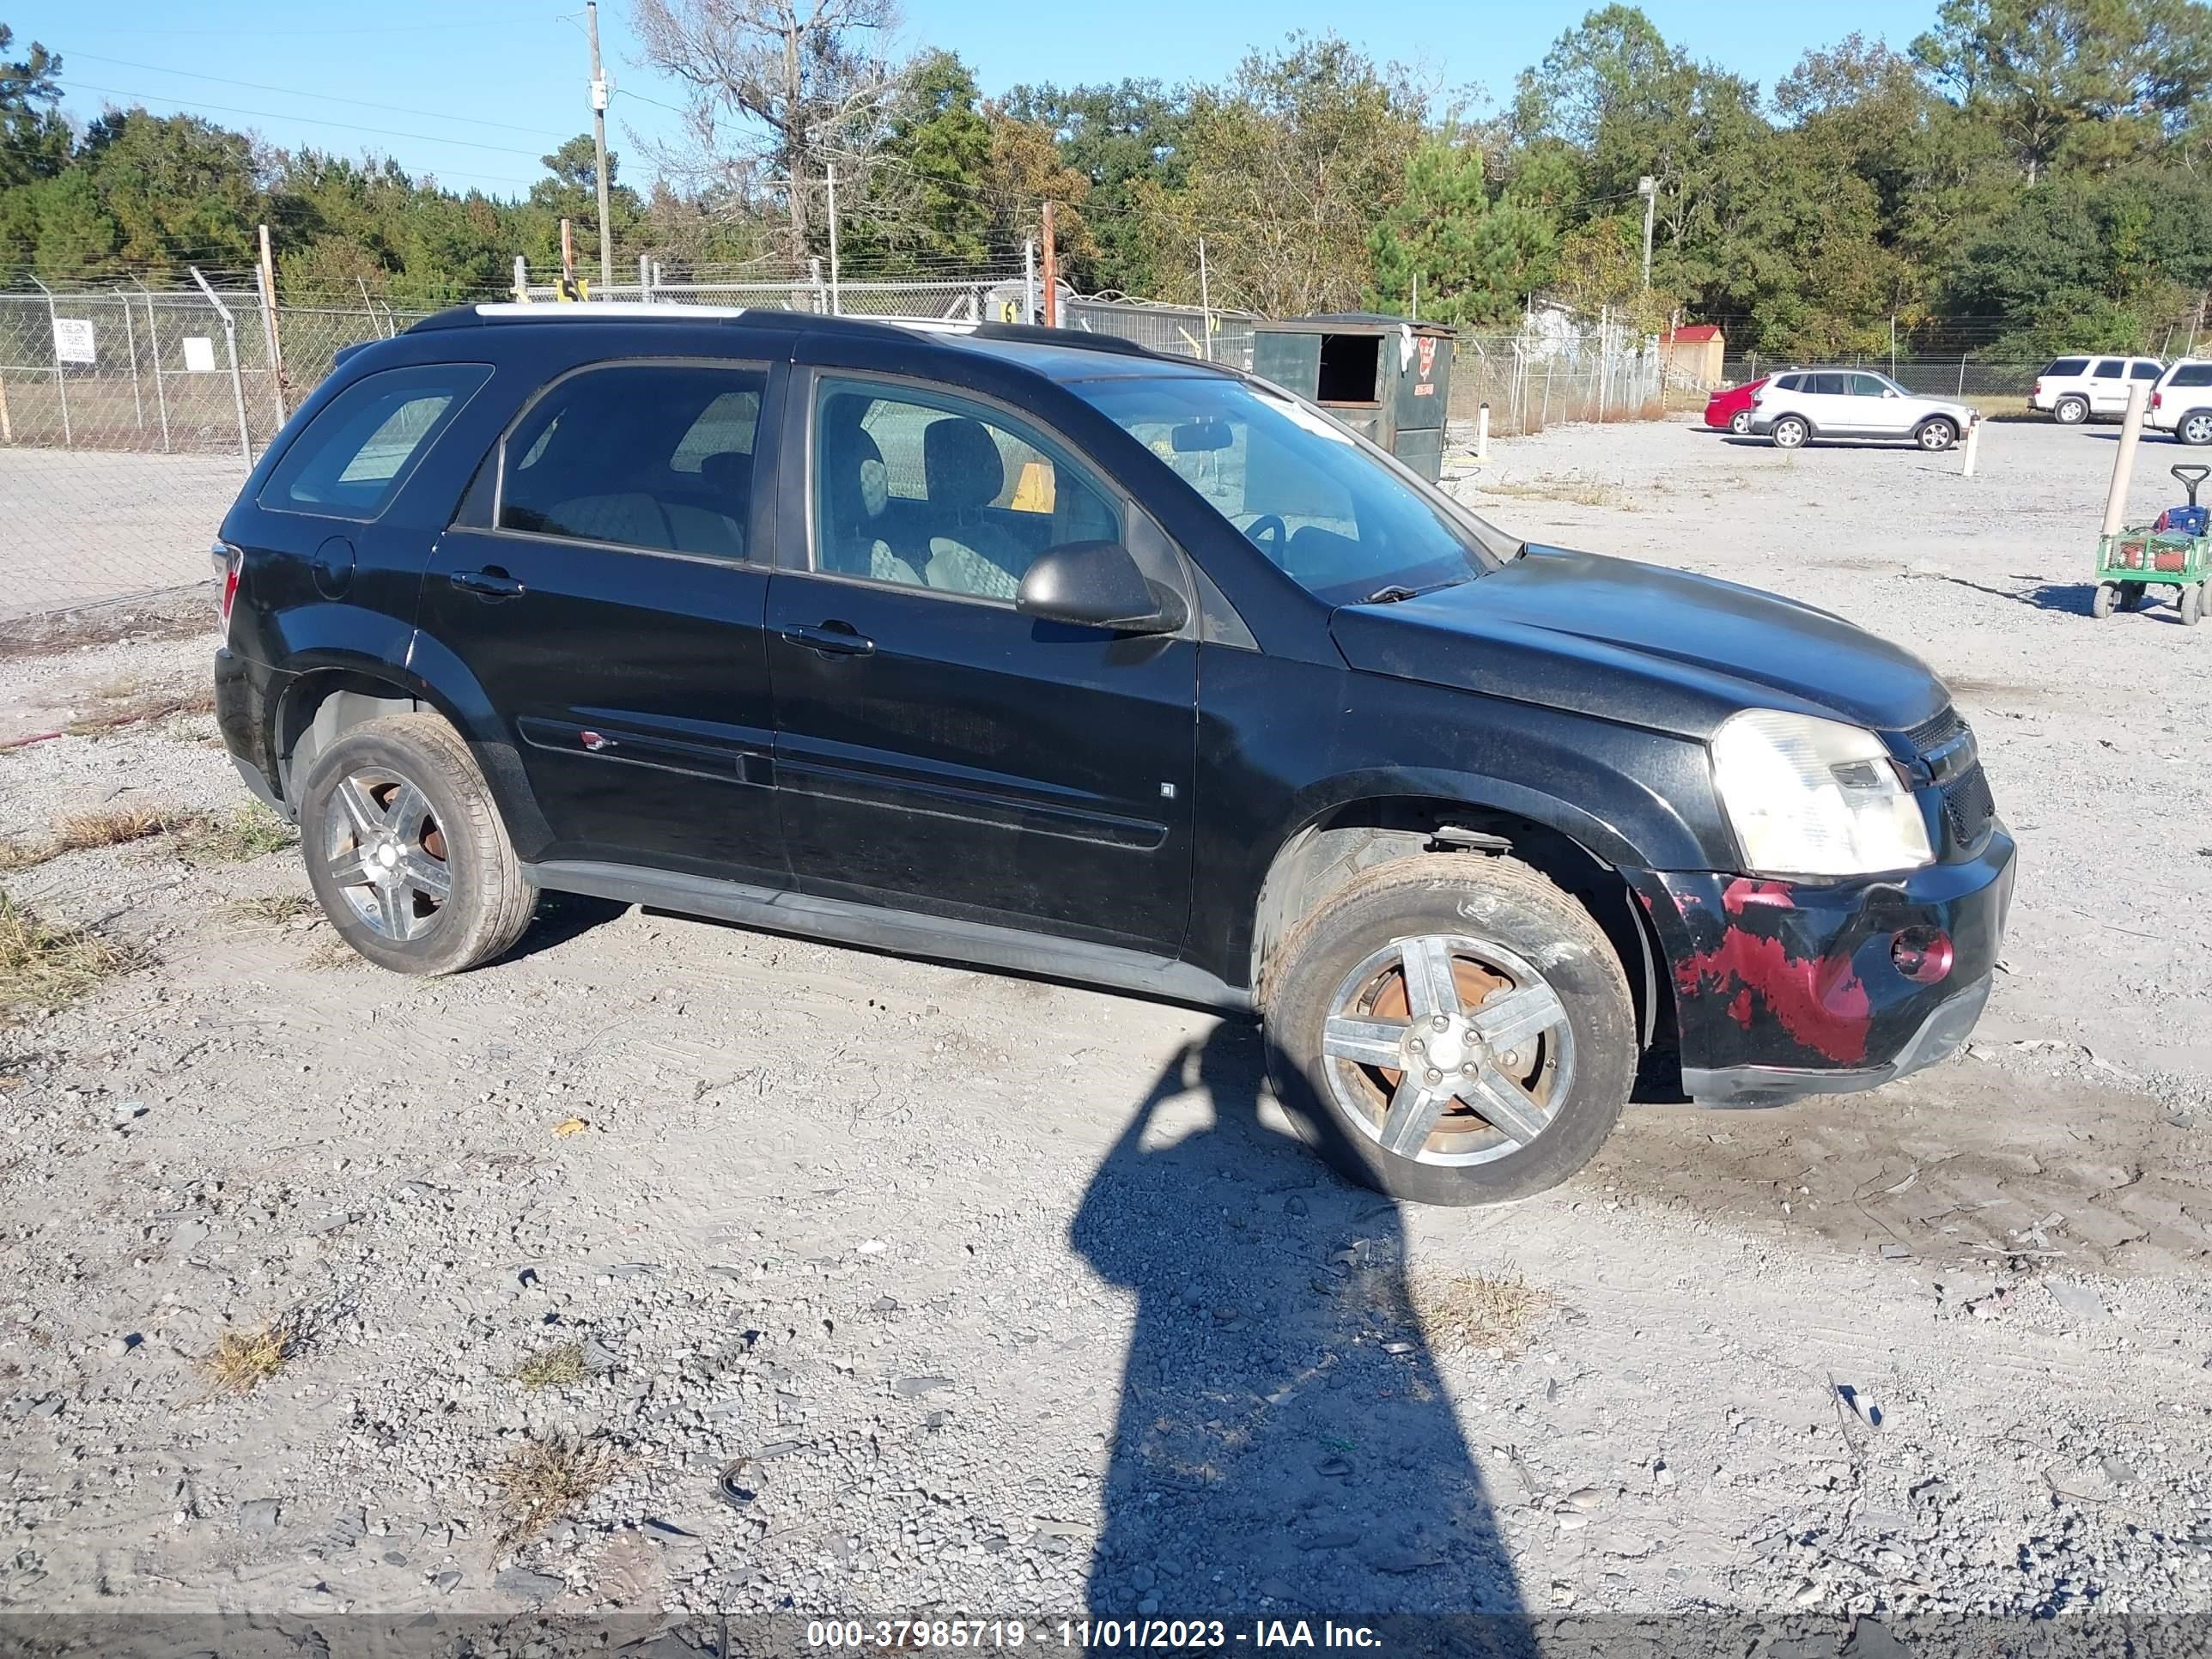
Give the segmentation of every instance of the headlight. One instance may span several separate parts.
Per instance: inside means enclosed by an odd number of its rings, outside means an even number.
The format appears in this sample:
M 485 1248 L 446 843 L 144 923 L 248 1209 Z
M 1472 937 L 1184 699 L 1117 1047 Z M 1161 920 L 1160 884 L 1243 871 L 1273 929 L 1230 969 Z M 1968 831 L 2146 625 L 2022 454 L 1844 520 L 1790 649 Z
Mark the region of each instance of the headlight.
M 1918 867 L 1934 861 L 1924 820 L 1899 769 L 1880 738 L 1870 732 L 1839 722 L 1771 710 L 1750 710 L 1734 715 L 1722 726 L 1711 744 L 1717 790 L 1751 873 L 1780 876 L 1836 876 L 1873 873 Z

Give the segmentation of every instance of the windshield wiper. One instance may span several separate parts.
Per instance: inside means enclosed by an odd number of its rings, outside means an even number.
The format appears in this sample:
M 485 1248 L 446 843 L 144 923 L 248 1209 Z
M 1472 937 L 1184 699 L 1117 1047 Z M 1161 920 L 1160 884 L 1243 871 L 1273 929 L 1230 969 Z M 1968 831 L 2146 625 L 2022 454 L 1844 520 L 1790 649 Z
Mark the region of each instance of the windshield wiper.
M 1377 589 L 1365 596 L 1359 603 L 1365 605 L 1388 604 L 1400 602 L 1418 597 L 1421 590 L 1401 584 L 1389 584 Z

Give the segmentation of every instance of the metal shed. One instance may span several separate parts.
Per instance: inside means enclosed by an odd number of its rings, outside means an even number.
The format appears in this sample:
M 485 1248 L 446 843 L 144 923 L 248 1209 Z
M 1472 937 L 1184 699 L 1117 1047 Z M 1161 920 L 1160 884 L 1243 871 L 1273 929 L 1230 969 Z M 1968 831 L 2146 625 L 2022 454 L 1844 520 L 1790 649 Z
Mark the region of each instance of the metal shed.
M 1431 480 L 1440 477 L 1455 331 L 1449 326 L 1372 313 L 1341 313 L 1259 323 L 1254 331 L 1253 373 L 1311 400 Z

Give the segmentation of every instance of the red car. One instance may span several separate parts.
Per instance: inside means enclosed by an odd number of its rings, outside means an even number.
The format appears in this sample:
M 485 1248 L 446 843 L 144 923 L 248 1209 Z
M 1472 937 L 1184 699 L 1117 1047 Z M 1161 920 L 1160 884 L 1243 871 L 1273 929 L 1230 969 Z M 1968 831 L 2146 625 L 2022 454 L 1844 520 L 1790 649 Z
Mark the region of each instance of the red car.
M 1741 435 L 1748 433 L 1754 396 L 1767 382 L 1764 376 L 1741 385 L 1721 389 L 1711 396 L 1703 417 L 1708 428 Z

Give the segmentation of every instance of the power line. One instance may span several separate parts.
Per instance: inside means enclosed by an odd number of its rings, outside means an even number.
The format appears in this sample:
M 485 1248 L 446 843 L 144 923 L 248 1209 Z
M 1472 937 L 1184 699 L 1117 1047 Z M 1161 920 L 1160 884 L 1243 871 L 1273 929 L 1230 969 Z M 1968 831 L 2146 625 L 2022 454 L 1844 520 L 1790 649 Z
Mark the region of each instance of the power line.
M 83 82 L 66 81 L 60 83 L 70 90 L 98 93 L 109 97 L 164 102 L 191 111 L 200 110 L 321 126 L 426 143 L 441 143 L 518 155 L 534 156 L 534 152 L 516 148 L 442 136 L 399 131 L 283 112 L 198 102 L 162 94 L 154 94 L 103 87 Z
M 514 14 L 501 17 L 430 23 L 387 24 L 367 27 L 330 29 L 274 29 L 259 27 L 235 28 L 150 28 L 135 26 L 126 28 L 90 29 L 81 32 L 92 36 L 125 34 L 135 37 L 151 35 L 209 38 L 266 37 L 319 38 L 407 34 L 512 27 L 525 19 Z
M 61 54 L 66 58 L 74 58 L 237 87 L 348 105 L 359 107 L 518 132 L 542 139 L 548 136 L 537 129 L 479 118 L 445 114 L 440 112 L 378 103 L 323 93 L 251 82 L 110 58 L 100 54 L 74 51 Z

